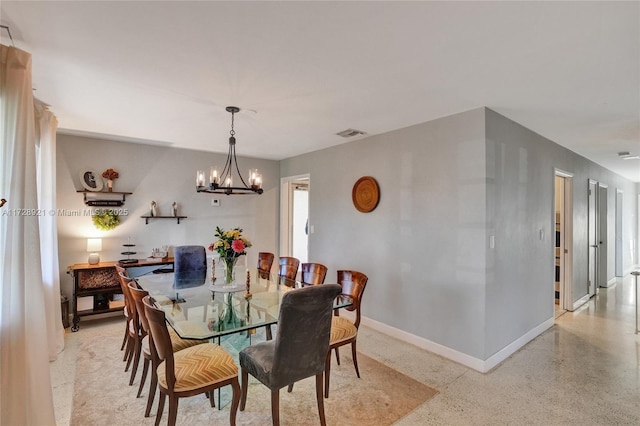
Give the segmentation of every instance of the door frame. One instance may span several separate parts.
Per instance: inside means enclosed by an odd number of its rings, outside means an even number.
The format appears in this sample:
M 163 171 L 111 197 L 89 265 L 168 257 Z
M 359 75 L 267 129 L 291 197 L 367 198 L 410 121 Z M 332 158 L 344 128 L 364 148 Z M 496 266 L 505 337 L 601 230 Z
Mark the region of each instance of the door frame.
M 597 234 L 598 248 L 597 253 L 598 259 L 597 274 L 597 285 L 600 287 L 606 288 L 610 286 L 607 276 L 608 260 L 608 185 L 602 182 L 598 182 L 598 190 L 597 207 L 598 211 L 597 228 Z
M 624 265 L 623 242 L 623 214 L 624 192 L 622 189 L 616 188 L 615 221 L 615 277 L 624 277 Z
M 598 181 L 592 179 L 588 179 L 587 211 L 588 229 L 587 227 L 588 260 L 587 267 L 588 293 L 590 297 L 596 295 L 598 291 L 598 269 L 599 265 L 598 258 L 598 238 L 599 234 L 598 225 L 598 200 L 599 192 Z M 593 276 L 591 276 L 591 270 L 593 267 Z M 591 282 L 588 281 L 592 278 Z
M 293 222 L 293 207 L 292 186 L 295 181 L 306 179 L 309 183 L 309 189 L 310 187 L 310 173 L 285 177 L 281 177 L 280 190 L 280 225 L 279 248 L 279 256 L 291 256 L 292 250 Z
M 555 177 L 559 177 L 563 178 L 563 216 L 561 234 L 561 248 L 560 264 L 562 277 L 560 294 L 561 298 L 561 308 L 565 310 L 573 310 L 573 224 L 573 173 L 556 168 L 554 172 L 554 204 L 552 219 L 552 223 L 555 224 Z M 555 267 L 555 242 L 552 246 L 552 259 L 554 259 L 554 269 Z M 553 285 L 554 301 L 555 305 L 555 289 Z M 554 283 L 555 281 L 555 272 L 554 274 Z

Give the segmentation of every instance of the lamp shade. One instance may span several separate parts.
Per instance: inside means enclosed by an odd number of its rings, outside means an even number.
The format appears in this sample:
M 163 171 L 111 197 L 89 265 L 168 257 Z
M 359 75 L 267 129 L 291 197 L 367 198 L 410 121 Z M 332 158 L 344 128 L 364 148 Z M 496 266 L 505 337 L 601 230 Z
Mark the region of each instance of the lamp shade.
M 101 238 L 88 238 L 87 241 L 87 250 L 90 254 L 88 259 L 88 263 L 93 265 L 97 264 L 101 261 L 97 252 L 102 251 L 102 242 Z
M 98 252 L 102 250 L 102 239 L 100 238 L 90 238 L 88 239 L 87 240 L 87 252 Z

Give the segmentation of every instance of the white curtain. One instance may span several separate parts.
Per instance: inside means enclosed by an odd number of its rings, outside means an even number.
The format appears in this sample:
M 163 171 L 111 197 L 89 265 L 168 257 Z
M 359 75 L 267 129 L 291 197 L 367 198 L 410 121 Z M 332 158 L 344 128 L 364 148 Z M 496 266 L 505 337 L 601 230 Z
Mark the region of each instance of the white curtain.
M 0 210 L 0 425 L 55 425 L 49 366 L 48 352 L 41 347 L 47 340 L 47 322 L 40 252 L 39 224 L 37 216 L 20 213 L 37 212 L 35 123 L 31 76 L 31 55 L 17 48 L 0 45 L 0 197 L 8 201 Z
M 58 255 L 57 221 L 56 206 L 56 138 L 57 120 L 53 113 L 47 109 L 47 105 L 34 98 L 36 125 L 36 146 L 38 206 L 40 212 L 45 213 L 38 216 L 39 222 L 42 277 L 45 295 L 45 304 L 47 323 L 48 348 L 49 360 L 52 361 L 56 359 L 58 353 L 64 349 L 64 329 L 61 318 L 59 266 Z

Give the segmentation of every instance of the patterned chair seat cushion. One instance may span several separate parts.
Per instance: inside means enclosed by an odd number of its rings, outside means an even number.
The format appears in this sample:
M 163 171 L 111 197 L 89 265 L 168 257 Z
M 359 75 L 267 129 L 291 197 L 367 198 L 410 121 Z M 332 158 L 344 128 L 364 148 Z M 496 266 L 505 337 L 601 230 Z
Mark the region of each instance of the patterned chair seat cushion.
M 330 346 L 340 342 L 346 341 L 353 338 L 357 335 L 357 329 L 353 323 L 345 318 L 340 316 L 333 316 L 331 329 Z
M 233 359 L 227 352 L 218 345 L 210 343 L 206 343 L 193 346 L 174 353 L 174 361 L 176 381 L 174 390 L 177 392 L 185 392 L 230 379 L 238 375 L 238 368 Z M 158 384 L 164 388 L 168 387 L 167 386 L 164 361 L 157 367 Z

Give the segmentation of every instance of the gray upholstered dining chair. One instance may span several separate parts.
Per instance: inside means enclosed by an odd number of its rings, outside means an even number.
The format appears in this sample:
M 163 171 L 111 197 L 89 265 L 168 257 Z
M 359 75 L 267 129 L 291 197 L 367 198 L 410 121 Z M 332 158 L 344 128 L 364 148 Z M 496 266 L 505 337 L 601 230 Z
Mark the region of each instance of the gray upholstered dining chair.
M 174 248 L 174 273 L 200 270 L 207 270 L 206 259 L 206 252 L 204 246 L 192 245 L 185 245 L 183 246 L 178 246 Z
M 326 425 L 324 410 L 323 393 L 323 376 L 328 352 L 334 299 L 343 289 L 337 284 L 326 285 L 306 287 L 289 291 L 283 297 L 281 305 L 276 336 L 275 340 L 267 341 L 250 346 L 242 350 L 239 355 L 242 379 L 242 395 L 240 405 L 241 412 L 245 409 L 248 386 L 248 374 L 252 375 L 271 390 L 272 425 L 279 425 L 279 390 L 295 382 L 311 376 L 316 377 L 316 398 L 321 425 Z

